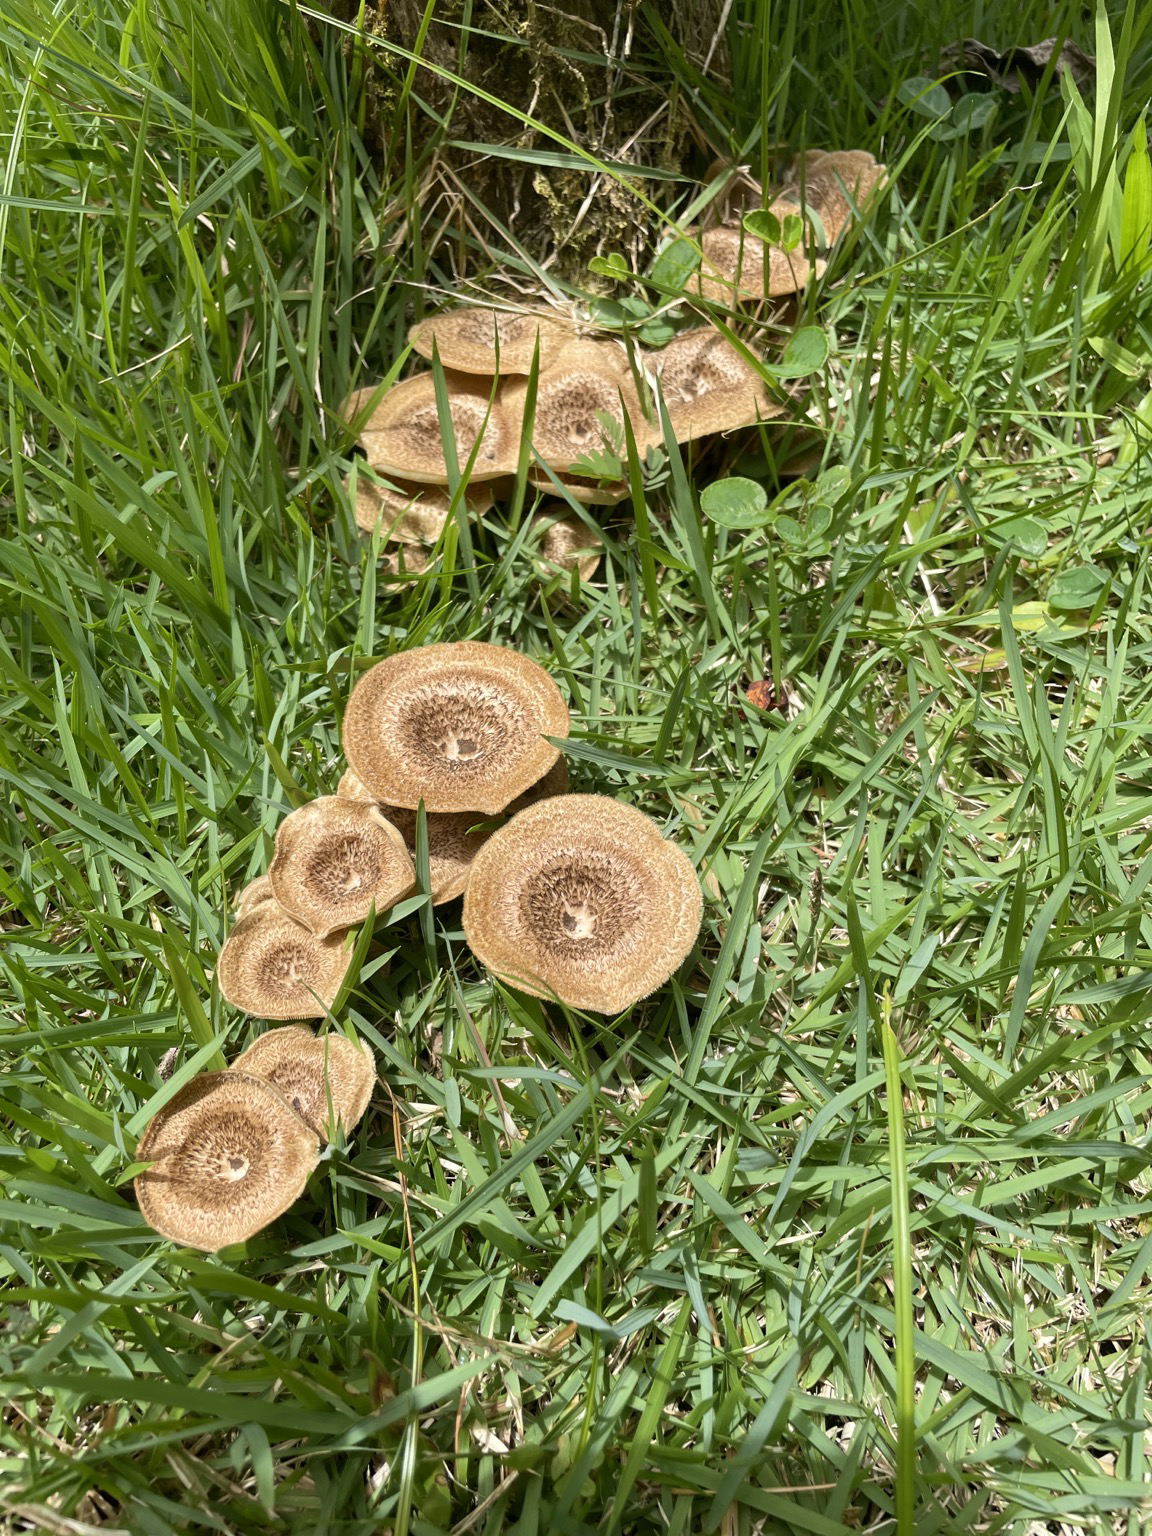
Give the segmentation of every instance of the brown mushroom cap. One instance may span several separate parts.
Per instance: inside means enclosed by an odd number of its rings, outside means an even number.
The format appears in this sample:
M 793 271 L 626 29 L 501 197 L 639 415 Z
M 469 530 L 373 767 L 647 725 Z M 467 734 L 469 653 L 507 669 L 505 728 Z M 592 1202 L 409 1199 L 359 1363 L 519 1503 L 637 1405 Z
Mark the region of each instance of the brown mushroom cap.
M 630 418 L 640 454 L 658 438 L 644 411 L 624 349 L 612 341 L 580 340 L 567 345 L 538 377 L 532 443 L 540 458 L 554 470 L 565 473 L 594 473 L 586 468 L 577 468 L 590 454 L 605 451 L 622 452 L 624 413 Z M 499 400 L 510 416 L 522 422 L 527 399 L 528 383 L 514 380 L 501 386 Z M 602 416 L 618 424 L 620 436 L 615 442 L 610 431 L 606 434 Z
M 382 398 L 361 438 L 370 466 L 388 475 L 419 483 L 446 484 L 449 480 L 432 373 L 422 373 L 398 383 Z M 501 400 L 490 401 L 490 382 L 459 373 L 446 373 L 448 408 L 454 432 L 458 466 L 463 473 L 474 446 L 479 442 L 469 481 L 487 480 L 515 471 L 519 446 L 519 418 L 510 414 Z
M 337 785 L 336 794 L 341 798 L 368 803 L 374 805 L 380 804 L 372 793 L 349 768 L 341 777 Z
M 875 191 L 886 179 L 886 167 L 865 150 L 833 151 L 809 150 L 794 163 L 790 173 L 788 191 L 819 215 L 823 228 L 825 245 L 831 246 Z
M 545 562 L 566 572 L 577 571 L 581 581 L 589 581 L 595 573 L 603 553 L 603 542 L 600 536 L 577 518 L 569 515 L 560 503 L 552 503 L 542 508 L 533 519 L 533 525 L 540 529 L 539 556 Z
M 152 1165 L 134 1179 L 136 1198 L 146 1222 L 162 1235 L 185 1246 L 211 1252 L 252 1237 L 280 1215 L 300 1196 L 320 1154 L 317 1136 L 269 1081 L 234 1070 L 197 1075 L 164 1106 L 147 1126 L 137 1146 L 137 1159 Z
M 813 274 L 813 265 L 806 253 L 803 241 L 790 251 L 749 234 L 743 227 L 718 226 L 705 231 L 700 237 L 702 257 L 697 289 L 703 297 L 730 304 L 737 300 L 780 296 L 797 292 L 806 286 Z M 801 204 L 779 196 L 769 207 L 781 222 L 790 214 L 803 215 Z
M 461 895 L 466 888 L 473 859 L 495 828 L 485 824 L 478 812 L 426 813 L 431 898 L 434 905 L 443 904 Z M 414 863 L 416 858 L 417 811 L 398 807 L 385 807 L 384 811 L 400 832 Z
M 331 1007 L 346 976 L 353 955 L 341 933 L 323 940 L 282 910 L 276 901 L 263 901 L 236 921 L 218 956 L 216 975 L 220 991 L 227 1002 L 256 1017 L 285 1020 L 323 1017 Z
M 258 877 L 246 884 L 235 899 L 234 912 L 237 918 L 245 915 L 262 902 L 274 899 L 274 894 L 267 874 Z
M 636 809 L 599 795 L 569 795 L 541 801 L 520 812 L 490 838 L 475 860 L 464 900 L 463 925 L 467 941 L 479 959 L 501 979 L 529 994 L 604 1013 L 615 1013 L 651 993 L 672 975 L 694 945 L 702 917 L 702 896 L 695 870 L 685 853 L 663 837 L 657 824 Z
M 597 481 L 566 475 L 553 470 L 553 474 L 566 494 L 573 500 L 583 505 L 615 505 L 632 494 L 629 484 L 624 481 Z M 548 474 L 539 465 L 530 465 L 528 472 L 528 484 L 550 495 L 557 494 L 556 486 Z
M 575 324 L 558 313 L 539 309 L 499 310 L 483 306 L 463 306 L 441 312 L 413 326 L 409 333 L 409 342 L 420 355 L 431 360 L 434 340 L 443 366 L 459 372 L 484 375 L 529 374 L 538 340 L 541 370 L 576 333 Z M 497 340 L 500 346 L 497 364 Z
M 394 485 L 384 484 L 359 473 L 357 477 L 354 514 L 357 525 L 363 532 L 370 534 L 379 531 L 386 542 L 428 546 L 436 543 L 445 526 L 451 509 L 451 497 L 445 487 L 400 481 Z M 469 516 L 479 516 L 491 508 L 493 501 L 489 483 L 467 487 L 465 501 Z
M 415 810 L 422 798 L 429 812 L 472 811 L 494 815 L 544 774 L 559 755 L 546 736 L 568 736 L 569 713 L 555 682 L 537 663 L 510 648 L 474 642 L 428 645 L 394 655 L 370 669 L 355 686 L 345 711 L 343 735 L 345 754 L 354 773 L 381 804 Z
M 377 1080 L 376 1061 L 370 1048 L 364 1040 L 354 1042 L 335 1030 L 321 1037 L 302 1026 L 288 1026 L 271 1030 L 258 1037 L 232 1064 L 231 1072 L 241 1071 L 270 1082 L 318 1137 L 328 1138 L 330 1101 L 333 1116 L 346 1136 L 354 1129 L 365 1112 Z
M 526 807 L 544 799 L 566 794 L 569 789 L 569 775 L 566 759 L 561 755 L 549 770 L 537 781 L 508 805 L 505 815 L 510 818 Z
M 415 873 L 402 837 L 376 807 L 332 794 L 315 799 L 284 818 L 276 833 L 276 850 L 267 873 L 279 906 L 321 937 L 365 921 L 373 907 L 381 914 L 415 888 Z
M 703 326 L 677 335 L 653 360 L 658 369 L 661 391 L 676 440 L 682 442 L 712 433 L 728 431 L 782 415 L 785 409 L 770 398 L 763 378 L 719 331 Z

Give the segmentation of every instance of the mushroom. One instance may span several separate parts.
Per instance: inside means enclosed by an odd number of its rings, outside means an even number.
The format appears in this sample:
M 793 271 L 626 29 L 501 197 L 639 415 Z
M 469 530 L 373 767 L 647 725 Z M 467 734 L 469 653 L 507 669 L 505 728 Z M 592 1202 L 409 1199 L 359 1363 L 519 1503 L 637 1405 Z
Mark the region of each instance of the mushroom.
M 589 581 L 599 565 L 603 551 L 603 542 L 597 534 L 577 518 L 567 515 L 561 503 L 553 503 L 542 508 L 533 519 L 533 525 L 540 530 L 539 556 L 542 561 L 565 572 L 576 570 L 581 581 Z
M 548 471 L 537 465 L 530 465 L 528 472 L 528 484 L 550 495 L 557 495 L 557 482 L 566 495 L 576 502 L 587 505 L 614 505 L 627 498 L 632 493 L 629 484 L 624 481 L 603 481 L 583 480 L 554 470 Z
M 136 1158 L 152 1165 L 134 1179 L 135 1196 L 146 1222 L 162 1235 L 185 1246 L 211 1252 L 252 1237 L 279 1216 L 299 1197 L 319 1157 L 318 1137 L 271 1083 L 249 1073 L 232 1070 L 193 1077 L 150 1121 L 138 1143 Z
M 357 526 L 365 533 L 372 534 L 379 531 L 386 542 L 429 547 L 438 540 L 447 522 L 451 508 L 451 497 L 445 487 L 401 481 L 394 485 L 383 483 L 362 473 L 357 476 L 354 513 Z M 465 500 L 468 516 L 478 516 L 492 508 L 493 500 L 489 483 L 467 486 Z
M 303 1026 L 285 1026 L 262 1033 L 233 1063 L 230 1071 L 247 1073 L 270 1082 L 313 1131 L 322 1138 L 328 1139 L 329 1112 L 346 1136 L 356 1127 L 367 1107 L 377 1080 L 375 1057 L 364 1040 L 354 1042 L 335 1030 L 320 1037 Z
M 284 910 L 322 938 L 363 921 L 373 908 L 380 914 L 414 889 L 416 875 L 401 835 L 376 807 L 336 795 L 317 797 L 284 818 L 276 832 L 276 851 L 267 874 L 277 901 Z
M 370 465 L 384 474 L 417 483 L 447 484 L 449 477 L 432 373 L 422 373 L 393 386 L 377 406 L 360 438 Z M 479 482 L 515 471 L 519 446 L 519 421 L 500 400 L 490 399 L 490 383 L 461 373 L 445 373 L 448 412 L 453 428 L 458 466 L 462 473 L 476 448 L 469 480 Z
M 244 886 L 235 900 L 234 911 L 237 918 L 244 916 L 262 902 L 274 899 L 274 894 L 267 873 L 254 879 Z
M 520 812 L 490 838 L 474 862 L 464 900 L 463 927 L 469 945 L 482 963 L 507 983 L 529 994 L 604 1013 L 617 1013 L 652 992 L 674 973 L 694 944 L 702 918 L 702 896 L 695 870 L 685 853 L 663 837 L 657 824 L 638 810 L 611 799 L 593 795 L 568 795 L 541 801 Z
M 539 664 L 510 648 L 475 642 L 428 645 L 397 654 L 371 668 L 354 687 L 344 715 L 343 745 L 351 769 L 380 804 L 415 810 L 422 799 L 428 812 L 471 811 L 495 815 L 551 768 L 560 752 L 546 736 L 568 736 L 569 712 L 555 683 Z
M 554 471 L 595 476 L 588 457 L 606 450 L 615 455 L 622 450 L 624 413 L 630 419 L 640 454 L 659 439 L 647 418 L 623 349 L 613 341 L 578 340 L 563 348 L 548 368 L 539 374 L 531 443 L 542 460 Z M 527 401 L 528 381 L 515 380 L 501 386 L 498 399 L 509 416 L 522 422 Z M 606 422 L 616 422 L 620 436 L 614 437 Z
M 802 290 L 811 278 L 813 267 L 802 242 L 789 252 L 780 245 L 770 244 L 750 234 L 741 226 L 717 226 L 700 234 L 702 257 L 696 288 L 703 298 L 730 304 L 741 299 L 760 299 L 791 294 Z M 789 215 L 804 213 L 800 204 L 778 196 L 769 207 L 781 222 Z
M 539 780 L 510 803 L 506 808 L 505 815 L 510 818 L 526 807 L 544 799 L 566 794 L 569 788 L 569 775 L 565 758 L 561 755 L 555 763 Z
M 809 150 L 795 161 L 790 171 L 788 191 L 794 192 L 806 208 L 813 210 L 819 215 L 823 229 L 825 246 L 832 246 L 873 193 L 886 180 L 887 168 L 865 150 L 833 151 Z
M 574 323 L 545 309 L 501 310 L 483 306 L 463 306 L 440 312 L 412 327 L 408 339 L 414 350 L 427 359 L 432 359 L 434 342 L 443 366 L 459 372 L 489 376 L 530 373 L 534 353 L 538 342 L 540 368 L 577 334 Z
M 675 439 L 681 442 L 750 425 L 784 414 L 784 408 L 770 398 L 764 381 L 754 368 L 718 330 L 703 326 L 677 335 L 653 360 L 658 370 L 661 391 Z
M 491 835 L 494 827 L 483 824 L 483 819 L 477 811 L 426 813 L 430 890 L 433 905 L 439 905 L 459 897 L 465 890 L 475 855 Z M 401 833 L 412 861 L 416 858 L 417 811 L 398 807 L 385 807 L 385 813 Z
M 341 777 L 337 784 L 336 793 L 340 798 L 369 803 L 373 805 L 379 804 L 375 797 L 349 768 Z
M 277 901 L 262 901 L 237 920 L 220 952 L 215 973 L 220 991 L 227 1002 L 256 1017 L 285 1020 L 323 1017 L 331 1007 L 345 979 L 353 955 L 342 934 L 322 939 L 281 909 Z

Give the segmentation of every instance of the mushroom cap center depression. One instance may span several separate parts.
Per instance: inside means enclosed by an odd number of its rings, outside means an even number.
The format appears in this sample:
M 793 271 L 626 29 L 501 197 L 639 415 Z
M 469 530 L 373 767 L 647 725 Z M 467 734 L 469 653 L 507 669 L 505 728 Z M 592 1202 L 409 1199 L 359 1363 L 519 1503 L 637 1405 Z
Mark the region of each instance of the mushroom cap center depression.
M 380 859 L 380 839 L 357 831 L 351 831 L 338 834 L 332 833 L 311 854 L 306 865 L 306 883 L 312 889 L 324 892 L 334 899 L 355 895 L 366 887 L 374 885 L 379 875 Z
M 195 1203 L 204 1210 L 219 1210 L 235 1202 L 239 1194 L 237 1187 L 259 1172 L 258 1149 L 269 1133 L 255 1118 L 234 1110 L 213 1117 L 210 1124 L 198 1128 L 168 1160 L 170 1167 L 182 1169 L 184 1176 L 181 1181 L 185 1188 L 194 1192 Z
M 282 940 L 265 951 L 261 970 L 268 987 L 289 993 L 298 987 L 313 988 L 317 982 L 316 957 L 307 945 L 289 940 Z
M 590 851 L 558 852 L 524 881 L 519 894 L 520 917 L 527 935 L 551 954 L 565 954 L 575 960 L 603 955 L 629 946 L 642 922 L 645 904 L 643 889 L 635 873 L 618 859 Z
M 495 755 L 511 751 L 530 740 L 523 713 L 512 701 L 493 688 L 478 682 L 429 685 L 409 697 L 399 727 L 406 755 L 439 772 L 479 774 Z

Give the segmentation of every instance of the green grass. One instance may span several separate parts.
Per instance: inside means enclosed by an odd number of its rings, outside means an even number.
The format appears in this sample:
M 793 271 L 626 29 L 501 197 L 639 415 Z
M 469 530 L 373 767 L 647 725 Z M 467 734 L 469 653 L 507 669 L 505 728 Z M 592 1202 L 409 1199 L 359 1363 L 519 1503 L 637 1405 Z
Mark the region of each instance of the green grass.
M 607 512 L 604 577 L 563 606 L 541 586 L 517 521 L 492 512 L 410 589 L 376 574 L 341 489 L 350 445 L 331 408 L 397 364 L 409 320 L 447 287 L 531 288 L 538 255 L 473 195 L 430 71 L 289 5 L 6 1 L 0 16 L 0 133 L 10 149 L 0 191 L 0 598 L 3 1022 L 0 1026 L 0 1528 L 54 1532 L 556 1533 L 1141 1532 L 1152 1514 L 1146 1316 L 1152 1300 L 1152 902 L 1152 605 L 1148 590 L 1152 310 L 1132 135 L 1152 87 L 1152 25 L 1134 2 L 1085 22 L 1078 7 L 734 2 L 728 28 L 735 88 L 705 77 L 647 9 L 619 89 L 661 90 L 707 142 L 757 164 L 783 144 L 871 148 L 894 169 L 894 187 L 798 307 L 833 343 L 829 364 L 799 395 L 805 431 L 715 446 L 671 465 L 642 508 Z M 573 702 L 572 778 L 651 812 L 706 874 L 702 944 L 678 981 L 619 1020 L 579 1019 L 495 987 L 470 959 L 453 906 L 381 929 L 342 1016 L 374 1045 L 384 1080 L 351 1145 L 331 1151 L 294 1210 L 236 1255 L 178 1252 L 142 1224 L 125 1178 L 169 1048 L 180 1048 L 175 1083 L 235 1056 L 255 1027 L 221 1003 L 209 980 L 234 891 L 265 868 L 280 815 L 336 783 L 341 708 L 360 667 L 400 646 L 469 637 L 519 645 L 549 667 Z M 965 126 L 927 89 L 941 45 L 971 34 L 1003 47 L 1067 30 L 1101 60 L 1097 93 L 999 94 Z M 794 489 L 773 509 L 796 521 L 737 534 L 700 519 L 698 491 L 732 470 L 764 479 L 810 447 L 851 474 L 821 529 Z M 610 167 L 664 215 L 688 209 L 709 155 L 683 181 Z M 386 162 L 368 151 L 370 57 L 395 130 Z M 770 677 L 793 707 L 758 713 L 742 690 Z M 544 168 L 573 148 L 538 135 Z M 513 115 L 501 153 L 526 156 Z

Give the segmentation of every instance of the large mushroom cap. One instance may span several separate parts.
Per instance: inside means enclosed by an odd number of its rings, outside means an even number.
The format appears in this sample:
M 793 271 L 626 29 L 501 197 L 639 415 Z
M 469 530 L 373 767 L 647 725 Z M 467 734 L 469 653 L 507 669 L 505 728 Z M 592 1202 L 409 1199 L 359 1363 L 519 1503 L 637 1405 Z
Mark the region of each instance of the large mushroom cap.
M 559 755 L 546 736 L 568 736 L 569 712 L 555 683 L 537 663 L 510 648 L 474 642 L 428 645 L 395 655 L 371 668 L 355 686 L 344 714 L 343 745 L 352 771 L 381 804 L 414 810 L 423 798 L 427 812 L 471 811 L 494 815 L 545 773 Z
M 377 532 L 388 542 L 427 546 L 435 543 L 445 527 L 451 508 L 451 497 L 445 487 L 401 481 L 395 484 L 385 484 L 360 473 L 357 478 L 354 514 L 357 525 L 363 532 L 370 534 Z M 493 503 L 489 482 L 469 487 L 464 494 L 469 516 L 478 516 L 490 509 Z
M 540 369 L 576 334 L 574 324 L 560 315 L 540 309 L 508 311 L 481 306 L 464 306 L 444 311 L 413 326 L 409 333 L 409 342 L 420 355 L 431 360 L 434 342 L 444 367 L 460 372 L 484 375 L 529 374 L 534 352 L 538 342 Z
M 271 883 L 266 874 L 257 877 L 244 886 L 236 898 L 234 905 L 234 913 L 237 918 L 242 917 L 264 901 L 275 899 Z
M 299 1197 L 320 1155 L 317 1136 L 274 1086 L 260 1077 L 233 1070 L 199 1075 L 180 1090 L 150 1122 L 137 1145 L 137 1159 L 152 1164 L 133 1181 L 137 1200 L 145 1220 L 158 1232 L 179 1244 L 210 1252 L 250 1238 L 279 1216 Z
M 362 922 L 373 907 L 381 914 L 415 888 L 415 872 L 401 835 L 376 807 L 330 794 L 316 799 L 288 815 L 277 829 L 275 854 L 267 872 L 274 895 L 282 908 L 321 937 Z
M 662 837 L 659 827 L 641 812 L 604 796 L 570 795 L 541 801 L 520 812 L 491 837 L 475 859 L 464 900 L 463 925 L 467 941 L 479 959 L 501 979 L 532 995 L 557 999 L 573 1007 L 614 1014 L 649 994 L 670 977 L 692 948 L 702 919 L 702 895 L 694 867 L 683 851 Z
M 423 373 L 402 381 L 386 393 L 360 437 L 370 464 L 378 471 L 417 483 L 447 484 L 449 478 L 432 373 Z M 449 408 L 459 469 L 463 472 L 477 443 L 470 481 L 488 480 L 515 471 L 519 445 L 519 418 L 511 416 L 499 400 L 491 401 L 489 382 L 453 372 L 445 374 Z
M 368 1106 L 377 1078 L 375 1059 L 369 1045 L 361 1039 L 354 1043 L 341 1033 L 331 1032 L 321 1038 L 302 1026 L 288 1026 L 267 1031 L 242 1053 L 232 1065 L 231 1072 L 244 1072 L 270 1082 L 317 1135 L 327 1139 L 331 1115 L 346 1135 L 355 1128 Z
M 796 160 L 791 170 L 788 191 L 820 216 L 826 245 L 831 246 L 875 191 L 886 179 L 886 167 L 865 150 L 831 151 L 810 150 Z
M 771 400 L 762 377 L 720 332 L 706 326 L 679 334 L 654 358 L 669 419 L 677 441 L 686 441 L 712 433 L 726 431 L 783 415 L 783 407 Z
M 220 991 L 227 1002 L 254 1016 L 268 1019 L 285 1020 L 323 1017 L 333 1004 L 351 964 L 351 949 L 345 947 L 342 934 L 322 939 L 282 910 L 276 901 L 263 901 L 237 920 L 218 956 L 216 976 Z
M 587 466 L 590 454 L 622 452 L 624 414 L 630 420 L 640 454 L 657 439 L 629 370 L 627 353 L 613 341 L 580 340 L 565 346 L 546 370 L 538 377 L 532 443 L 540 458 L 556 472 L 594 474 Z M 501 386 L 500 400 L 510 417 L 523 421 L 529 384 L 516 380 Z
M 494 827 L 484 825 L 477 812 L 426 813 L 429 867 L 430 893 L 434 905 L 443 904 L 460 896 L 466 887 L 475 856 L 491 834 Z M 385 807 L 385 813 L 401 833 L 413 862 L 416 856 L 417 811 L 395 807 Z

